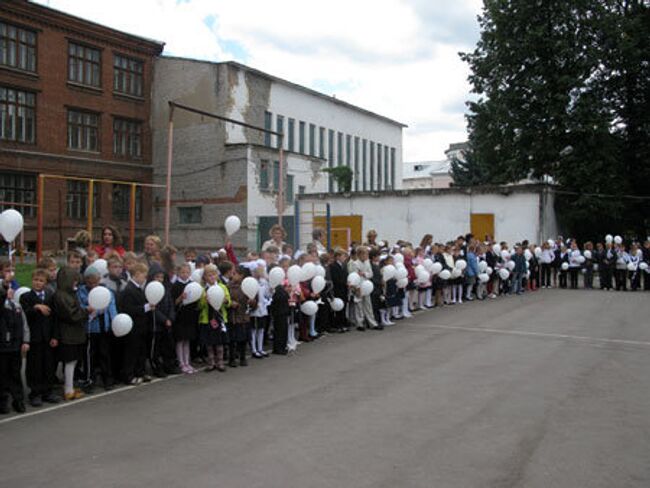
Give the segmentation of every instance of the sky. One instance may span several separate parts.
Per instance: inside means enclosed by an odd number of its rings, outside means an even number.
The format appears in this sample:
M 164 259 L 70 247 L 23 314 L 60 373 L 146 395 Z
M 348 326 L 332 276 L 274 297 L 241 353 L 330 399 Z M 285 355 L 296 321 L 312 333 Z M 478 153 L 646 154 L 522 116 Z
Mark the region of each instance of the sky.
M 216 61 L 234 60 L 265 72 L 314 89 L 408 125 L 404 132 L 404 161 L 441 160 L 449 144 L 466 140 L 465 103 L 470 97 L 467 66 L 459 59 L 458 52 L 473 50 L 479 36 L 477 17 L 481 12 L 482 0 L 330 0 L 323 2 L 298 0 L 37 0 L 41 4 L 130 33 L 165 42 L 164 54 Z

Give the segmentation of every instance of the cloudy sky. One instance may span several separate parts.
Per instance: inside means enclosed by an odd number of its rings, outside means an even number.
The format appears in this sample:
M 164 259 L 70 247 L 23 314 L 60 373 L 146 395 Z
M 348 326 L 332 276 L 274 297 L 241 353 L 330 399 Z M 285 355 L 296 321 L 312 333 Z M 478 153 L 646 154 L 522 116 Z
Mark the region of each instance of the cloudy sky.
M 217 61 L 234 60 L 269 73 L 312 88 L 407 124 L 409 128 L 404 133 L 404 161 L 444 159 L 444 151 L 450 143 L 466 140 L 464 113 L 469 91 L 467 67 L 459 59 L 457 52 L 471 50 L 479 38 L 476 17 L 480 12 L 482 0 L 331 0 L 324 2 L 288 0 L 39 0 L 42 4 L 125 31 L 166 42 L 165 54 Z

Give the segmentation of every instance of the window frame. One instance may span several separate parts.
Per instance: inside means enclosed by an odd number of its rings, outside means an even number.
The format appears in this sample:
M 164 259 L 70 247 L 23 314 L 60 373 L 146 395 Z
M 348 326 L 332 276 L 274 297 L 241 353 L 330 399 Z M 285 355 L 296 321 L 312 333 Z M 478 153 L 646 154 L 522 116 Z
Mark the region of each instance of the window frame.
M 141 120 L 125 118 L 117 116 L 113 116 L 113 156 L 120 158 L 143 159 L 143 135 L 144 125 Z M 126 137 L 126 141 L 121 144 L 126 147 L 125 153 L 116 151 L 116 147 L 118 135 L 122 135 L 122 137 Z M 116 124 L 125 124 L 128 129 L 135 128 L 139 129 L 134 133 L 129 130 L 120 130 L 116 129 Z M 135 153 L 131 152 L 134 134 L 137 135 L 136 143 L 138 151 Z
M 68 39 L 67 62 L 67 82 L 73 84 L 96 90 L 102 90 L 102 47 L 93 46 L 73 39 Z M 82 71 L 82 80 L 75 79 L 71 79 L 72 59 L 80 60 L 83 64 Z M 87 67 L 87 63 L 91 65 L 91 66 L 96 65 L 98 70 L 97 75 L 98 84 L 89 83 L 85 82 L 88 65 Z M 86 51 L 95 51 L 99 57 L 97 61 L 86 59 Z M 72 46 L 83 49 L 83 56 L 79 56 L 75 53 L 74 55 L 70 53 Z M 77 74 L 77 70 L 75 68 L 75 75 Z
M 0 203 L 0 212 L 12 208 L 16 208 L 25 218 L 32 218 L 36 217 L 36 207 L 18 205 L 22 203 L 34 206 L 37 202 L 37 174 L 33 173 L 12 171 L 13 170 L 4 170 L 0 172 L 0 202 L 13 202 L 17 205 L 6 204 Z M 18 178 L 23 184 L 17 185 Z M 7 194 L 12 195 L 14 196 L 7 196 Z M 12 180 L 11 184 L 8 182 Z
M 0 19 L 0 25 L 5 24 L 5 35 L 0 34 L 0 44 L 4 38 L 7 45 L 7 60 L 9 57 L 9 44 L 12 38 L 8 35 L 10 27 L 14 29 L 16 35 L 13 41 L 15 44 L 15 64 L 3 63 L 0 55 L 0 67 L 31 74 L 37 74 L 38 70 L 38 31 L 34 29 Z M 20 67 L 20 51 L 22 45 L 26 46 L 25 60 L 27 67 Z M 21 33 L 25 33 L 26 38 L 31 34 L 34 39 L 33 46 L 26 41 L 20 41 Z M 29 69 L 29 50 L 31 46 L 33 49 L 33 69 Z M 3 52 L 0 49 L 0 54 Z
M 125 55 L 118 52 L 113 52 L 113 93 L 115 94 L 144 99 L 145 87 L 145 64 L 144 60 Z M 128 90 L 121 90 L 116 87 L 118 77 L 118 73 L 124 76 L 126 80 L 124 83 L 127 87 L 133 85 L 133 80 L 136 80 L 136 86 L 139 87 L 139 94 Z M 126 68 L 117 65 L 118 58 L 120 60 L 125 60 L 127 64 Z M 132 62 L 135 66 L 139 65 L 142 69 L 139 73 L 130 67 Z
M 193 206 L 181 206 L 177 207 L 178 209 L 178 221 L 179 225 L 201 225 L 203 222 L 202 216 L 203 218 L 202 211 L 203 207 L 200 205 L 195 205 Z M 194 211 L 198 211 L 198 220 L 184 221 L 183 215 L 185 215 L 185 212 L 189 212 L 190 210 Z
M 86 220 L 88 217 L 88 195 L 89 181 L 83 180 L 67 180 L 66 189 L 66 218 L 72 220 Z M 93 182 L 93 219 L 99 218 L 101 211 L 100 205 L 101 195 L 101 183 L 97 182 Z M 73 200 L 75 197 L 79 199 L 76 205 L 76 211 L 73 211 L 71 205 L 74 204 Z M 71 191 L 71 186 L 75 187 Z
M 5 90 L 5 100 L 0 100 L 0 141 L 29 145 L 35 145 L 37 142 L 37 93 L 4 85 L 0 85 L 0 90 Z M 23 127 L 23 137 L 27 134 L 30 125 L 25 121 L 29 120 L 29 115 L 30 111 L 32 120 L 31 129 L 32 138 L 30 141 L 25 137 L 22 139 L 17 139 L 18 127 Z M 6 128 L 12 124 L 12 137 L 5 137 Z M 22 117 L 23 123 L 19 125 L 19 115 L 21 111 L 23 113 Z M 10 93 L 13 93 L 13 100 L 10 100 Z M 31 105 L 26 102 L 31 98 L 32 101 Z M 13 117 L 11 124 L 9 122 L 9 117 Z M 21 95 L 25 102 L 20 102 Z M 13 115 L 10 114 L 12 106 L 13 108 Z M 1 108 L 6 107 L 6 112 Z M 5 116 L 8 121 L 5 123 Z
M 130 218 L 130 209 L 131 185 L 119 184 L 116 183 L 112 185 L 111 194 L 111 214 L 114 221 L 128 221 Z M 142 186 L 136 185 L 135 220 L 139 222 L 143 221 L 143 191 Z M 126 211 L 120 208 L 116 212 L 116 205 L 121 206 L 126 204 Z M 123 190 L 124 194 L 117 195 L 118 193 L 122 193 Z
M 68 137 L 67 146 L 67 150 L 72 151 L 95 153 L 101 153 L 101 114 L 99 113 L 87 110 L 70 107 L 68 106 L 66 114 L 67 136 Z M 76 147 L 71 145 L 71 131 L 70 124 L 71 126 L 70 116 L 73 112 L 82 116 L 96 116 L 97 124 L 95 128 L 96 132 L 96 148 Z M 75 124 L 75 127 L 81 127 L 82 131 L 82 137 L 78 140 L 87 139 L 89 136 L 85 133 L 84 128 L 92 128 L 92 125 L 87 125 L 82 122 L 81 124 Z

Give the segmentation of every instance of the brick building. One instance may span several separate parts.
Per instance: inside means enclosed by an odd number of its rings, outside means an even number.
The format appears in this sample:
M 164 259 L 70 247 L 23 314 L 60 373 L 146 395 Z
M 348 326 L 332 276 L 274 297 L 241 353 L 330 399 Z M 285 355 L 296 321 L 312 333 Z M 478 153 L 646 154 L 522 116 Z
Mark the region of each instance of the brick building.
M 0 201 L 36 204 L 38 174 L 148 183 L 152 182 L 150 114 L 153 59 L 163 51 L 163 44 L 112 29 L 24 0 L 3 0 L 0 4 Z M 89 183 L 84 180 L 61 180 L 46 178 L 44 188 L 44 250 L 62 249 L 68 237 L 87 225 Z M 117 224 L 127 240 L 131 186 L 103 182 L 93 184 L 94 237 L 98 237 L 101 226 L 108 223 Z M 138 242 L 151 228 L 151 188 L 138 187 L 136 194 L 136 238 Z M 32 250 L 36 239 L 36 209 L 32 207 L 15 207 L 23 212 L 25 219 L 25 244 Z M 11 206 L 0 203 L 0 211 Z

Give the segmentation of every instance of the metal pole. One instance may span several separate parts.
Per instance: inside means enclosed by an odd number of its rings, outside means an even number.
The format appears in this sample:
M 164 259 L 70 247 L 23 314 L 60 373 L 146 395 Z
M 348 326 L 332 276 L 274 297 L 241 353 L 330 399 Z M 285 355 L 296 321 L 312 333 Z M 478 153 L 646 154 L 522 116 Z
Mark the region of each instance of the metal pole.
M 294 205 L 294 243 L 296 252 L 300 247 L 300 203 L 298 199 L 296 199 Z
M 279 181 L 277 210 L 278 212 L 278 224 L 281 228 L 283 223 L 284 201 L 284 191 L 285 169 L 284 158 L 283 139 L 283 135 L 278 135 L 279 143 Z
M 37 195 L 37 244 L 36 246 L 37 262 L 41 259 L 42 255 L 43 241 L 43 215 L 44 193 L 44 176 L 39 174 L 38 180 Z
M 331 222 L 331 210 L 330 205 L 328 202 L 326 205 L 326 224 L 327 242 L 327 246 L 328 250 L 332 248 L 331 231 L 332 231 Z
M 173 119 L 174 107 L 171 103 L 170 106 L 168 128 L 168 145 L 167 164 L 166 187 L 165 216 L 165 244 L 169 245 L 170 222 L 171 200 L 171 178 L 173 154 Z
M 94 180 L 90 178 L 88 185 L 88 197 L 87 220 L 87 231 L 90 237 L 90 241 L 92 244 L 93 224 L 93 208 L 94 194 L 93 196 L 94 190 Z
M 136 201 L 136 184 L 132 184 L 130 194 L 130 204 L 129 215 L 130 225 L 129 244 L 129 248 L 131 251 L 135 251 L 135 245 L 134 247 L 135 239 L 135 223 Z

